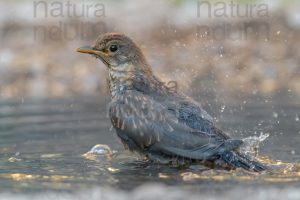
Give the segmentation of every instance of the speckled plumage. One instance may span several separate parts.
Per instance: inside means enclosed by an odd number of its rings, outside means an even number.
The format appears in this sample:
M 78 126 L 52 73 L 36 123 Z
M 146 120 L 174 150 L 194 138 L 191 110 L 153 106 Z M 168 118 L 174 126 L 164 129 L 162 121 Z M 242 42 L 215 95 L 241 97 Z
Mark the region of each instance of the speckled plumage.
M 248 170 L 257 171 L 265 170 L 264 166 L 248 157 L 237 150 L 242 143 L 242 140 L 232 139 L 226 134 L 216 127 L 211 117 L 203 110 L 199 104 L 190 98 L 179 92 L 171 89 L 153 75 L 151 68 L 138 46 L 129 38 L 123 34 L 115 33 L 109 33 L 100 36 L 97 40 L 94 45 L 87 49 L 84 48 L 77 51 L 91 54 L 102 60 L 108 68 L 109 74 L 109 85 L 111 97 L 111 102 L 109 106 L 109 114 L 112 124 L 125 147 L 132 151 L 136 151 L 145 155 L 151 160 L 167 164 L 177 163 L 182 164 L 189 164 L 194 161 L 210 161 L 221 160 L 231 167 L 241 167 Z M 116 52 L 110 52 L 111 45 L 117 45 L 118 49 Z

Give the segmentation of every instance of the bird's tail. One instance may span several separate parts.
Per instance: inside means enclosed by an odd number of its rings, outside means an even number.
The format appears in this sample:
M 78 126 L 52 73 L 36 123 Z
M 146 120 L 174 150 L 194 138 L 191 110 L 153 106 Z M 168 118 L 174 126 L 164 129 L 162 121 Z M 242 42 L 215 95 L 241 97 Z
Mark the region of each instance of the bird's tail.
M 238 152 L 231 151 L 229 152 L 228 152 L 224 155 L 222 157 L 225 162 L 234 167 L 239 167 L 249 171 L 252 171 L 259 172 L 267 170 L 267 167 L 257 161 L 256 161 L 252 159 L 246 155 Z

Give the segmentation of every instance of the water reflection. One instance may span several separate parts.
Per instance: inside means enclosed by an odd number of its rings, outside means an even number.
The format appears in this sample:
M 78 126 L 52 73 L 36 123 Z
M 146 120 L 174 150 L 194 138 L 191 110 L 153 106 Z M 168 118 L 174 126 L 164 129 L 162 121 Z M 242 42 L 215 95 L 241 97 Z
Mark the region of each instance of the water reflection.
M 75 186 L 89 187 L 95 184 L 115 186 L 119 188 L 128 189 L 136 187 L 141 183 L 154 182 L 162 182 L 171 185 L 179 185 L 186 186 L 186 184 L 193 184 L 196 188 L 199 186 L 206 188 L 202 184 L 207 181 L 216 184 L 219 182 L 225 183 L 236 182 L 250 184 L 265 184 L 269 182 L 276 183 L 280 183 L 299 182 L 300 178 L 300 164 L 284 163 L 281 161 L 273 161 L 267 158 L 260 159 L 269 166 L 276 166 L 279 168 L 271 172 L 267 172 L 259 174 L 239 169 L 231 171 L 221 170 L 214 170 L 206 168 L 202 166 L 194 166 L 184 169 L 176 169 L 161 165 L 153 164 L 139 160 L 137 157 L 131 156 L 127 153 L 123 154 L 117 153 L 120 155 L 98 159 L 94 157 L 86 156 L 83 157 L 79 156 L 70 158 L 70 155 L 52 156 L 40 156 L 40 160 L 33 160 L 30 156 L 21 158 L 16 162 L 15 169 L 7 168 L 5 173 L 1 170 L 1 185 L 10 184 L 15 188 L 32 190 L 40 188 L 67 190 L 74 189 Z M 33 165 L 39 165 L 38 168 Z M 62 159 L 66 160 L 64 163 Z
M 242 111 L 233 106 L 228 105 L 221 115 L 220 125 L 226 130 L 234 129 L 238 132 L 232 131 L 238 137 L 243 133 L 243 137 L 248 138 L 253 148 L 247 149 L 251 153 L 259 148 L 259 160 L 271 167 L 272 171 L 260 174 L 248 172 L 240 169 L 231 171 L 219 170 L 212 170 L 200 165 L 193 165 L 188 168 L 171 168 L 167 166 L 152 164 L 144 160 L 138 155 L 124 151 L 122 146 L 118 141 L 114 132 L 110 130 L 110 124 L 106 116 L 105 103 L 98 100 L 102 98 L 88 99 L 40 101 L 27 102 L 21 105 L 12 103 L 0 103 L 0 183 L 1 190 L 9 189 L 15 191 L 35 191 L 40 189 L 57 190 L 73 190 L 77 188 L 88 188 L 96 186 L 110 186 L 123 189 L 132 189 L 145 183 L 156 182 L 188 188 L 194 190 L 220 190 L 221 184 L 224 189 L 233 188 L 236 182 L 242 187 L 249 185 L 256 187 L 262 187 L 270 183 L 277 187 L 286 184 L 300 186 L 300 181 L 299 148 L 300 137 L 294 134 L 299 128 L 296 124 L 292 123 L 290 118 L 294 118 L 297 111 L 297 106 L 286 106 L 286 117 L 280 118 L 280 126 L 271 126 L 268 131 L 269 135 L 259 135 L 253 136 L 253 127 L 263 119 L 267 119 L 278 107 L 273 105 L 264 107 L 259 105 L 244 107 Z M 249 130 L 248 134 L 239 130 Z M 294 149 L 294 154 L 290 153 Z M 251 115 L 247 114 L 251 111 Z

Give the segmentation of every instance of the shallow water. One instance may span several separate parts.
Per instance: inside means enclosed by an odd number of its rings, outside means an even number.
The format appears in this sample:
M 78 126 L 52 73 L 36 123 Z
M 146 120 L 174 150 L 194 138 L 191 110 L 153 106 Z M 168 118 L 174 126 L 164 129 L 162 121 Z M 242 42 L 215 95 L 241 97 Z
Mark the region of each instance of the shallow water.
M 300 159 L 300 124 L 298 116 L 300 105 L 280 103 L 245 103 L 225 106 L 219 105 L 210 106 L 204 105 L 213 115 L 217 117 L 219 126 L 236 137 L 243 138 L 268 133 L 269 137 L 260 144 L 259 151 L 260 159 L 275 170 L 271 173 L 256 174 L 238 170 L 229 172 L 221 170 L 208 170 L 201 166 L 192 166 L 187 169 L 177 169 L 156 165 L 150 165 L 140 160 L 137 156 L 124 151 L 114 132 L 111 128 L 110 122 L 106 115 L 106 109 L 107 99 L 90 97 L 84 97 L 73 99 L 45 100 L 28 100 L 4 101 L 0 102 L 0 192 L 21 192 L 30 194 L 42 191 L 62 192 L 88 191 L 98 188 L 111 188 L 104 191 L 108 193 L 113 189 L 131 191 L 147 183 L 159 183 L 170 186 L 175 190 L 179 187 L 182 192 L 191 191 L 196 194 L 213 195 L 235 191 L 238 187 L 240 191 L 249 188 L 253 190 L 273 191 L 267 194 L 275 194 L 273 189 L 292 188 L 300 188 L 300 168 L 298 164 Z M 113 151 L 104 155 L 84 154 L 97 144 L 106 144 Z M 126 192 L 123 197 L 127 199 Z

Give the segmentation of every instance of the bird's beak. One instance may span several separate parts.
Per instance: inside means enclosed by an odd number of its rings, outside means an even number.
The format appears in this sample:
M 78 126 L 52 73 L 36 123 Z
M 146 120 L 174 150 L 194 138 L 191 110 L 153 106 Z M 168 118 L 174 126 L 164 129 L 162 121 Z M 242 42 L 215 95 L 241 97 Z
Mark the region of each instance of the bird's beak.
M 91 46 L 84 46 L 79 48 L 75 51 L 82 53 L 95 54 L 97 54 L 98 51 L 94 50 Z

